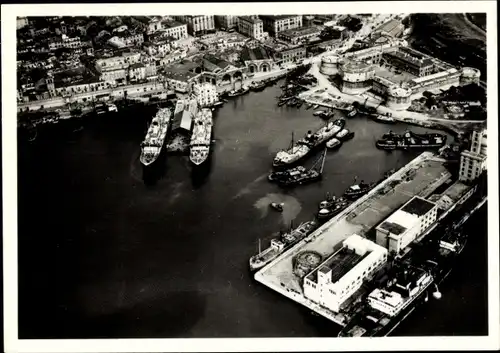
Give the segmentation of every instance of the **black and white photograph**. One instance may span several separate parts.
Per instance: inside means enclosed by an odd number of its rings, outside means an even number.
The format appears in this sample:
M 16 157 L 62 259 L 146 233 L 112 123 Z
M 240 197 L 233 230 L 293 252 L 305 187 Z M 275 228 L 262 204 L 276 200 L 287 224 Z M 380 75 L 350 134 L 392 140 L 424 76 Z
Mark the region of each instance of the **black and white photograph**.
M 2 140 L 5 352 L 209 351 L 356 350 L 391 349 L 499 349 L 498 241 L 498 113 L 496 2 L 484 1 L 360 2 L 276 3 L 94 4 L 2 5 Z

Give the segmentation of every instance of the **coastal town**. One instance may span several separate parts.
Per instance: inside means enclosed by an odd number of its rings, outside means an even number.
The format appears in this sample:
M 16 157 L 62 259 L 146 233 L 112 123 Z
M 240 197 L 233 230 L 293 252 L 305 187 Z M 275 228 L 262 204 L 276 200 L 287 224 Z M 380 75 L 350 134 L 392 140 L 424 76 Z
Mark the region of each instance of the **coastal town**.
M 266 215 L 288 215 L 291 206 L 284 195 L 315 184 L 326 197 L 312 201 L 315 215 L 293 226 L 270 239 L 254 230 L 258 250 L 243 260 L 253 283 L 270 288 L 277 300 L 290 300 L 339 327 L 338 337 L 389 336 L 410 314 L 418 317 L 418 306 L 448 295 L 439 291 L 466 246 L 469 234 L 462 230 L 467 220 L 487 202 L 487 122 L 485 73 L 462 58 L 462 64 L 449 62 L 412 46 L 413 14 L 249 15 L 66 17 L 17 17 L 17 113 L 19 137 L 33 146 L 46 130 L 75 121 L 80 127 L 67 130 L 71 137 L 83 132 L 85 119 L 104 119 L 122 114 L 140 115 L 147 109 L 154 111 L 147 123 L 134 165 L 140 165 L 145 179 L 163 161 L 185 156 L 193 172 L 210 168 L 212 157 L 229 143 L 223 131 L 233 131 L 235 144 L 248 140 L 248 131 L 236 136 L 237 127 L 221 120 L 220 112 L 230 106 L 241 112 L 249 109 L 240 99 L 267 92 L 277 92 L 269 109 L 291 115 L 300 114 L 316 121 L 308 127 L 283 120 L 280 131 L 269 129 L 279 139 L 280 147 L 270 139 L 269 153 L 259 157 L 249 151 L 245 158 L 265 159 L 269 169 L 260 180 L 275 191 L 264 207 Z M 408 163 L 381 171 L 382 177 L 371 180 L 357 178 L 336 195 L 323 184 L 336 178 L 329 167 L 331 156 L 358 143 L 361 124 L 385 125 L 387 131 L 360 145 L 376 151 L 386 158 L 418 152 Z M 232 200 L 251 193 L 249 186 L 244 186 Z M 369 168 L 385 168 L 386 162 Z

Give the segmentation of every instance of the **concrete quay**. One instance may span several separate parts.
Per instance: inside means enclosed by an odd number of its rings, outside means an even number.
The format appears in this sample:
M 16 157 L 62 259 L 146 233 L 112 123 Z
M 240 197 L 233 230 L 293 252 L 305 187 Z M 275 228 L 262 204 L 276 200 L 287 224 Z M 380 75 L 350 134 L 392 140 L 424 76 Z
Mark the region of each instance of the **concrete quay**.
M 254 277 L 257 281 L 285 296 L 305 306 L 341 326 L 345 325 L 349 318 L 344 313 L 335 313 L 311 301 L 304 296 L 300 278 L 293 273 L 293 258 L 303 251 L 315 251 L 325 258 L 332 254 L 335 248 L 345 239 L 354 233 L 367 237 L 368 231 L 390 215 L 396 209 L 415 196 L 427 197 L 451 176 L 444 166 L 445 160 L 430 152 L 424 152 L 384 181 L 379 184 L 366 195 L 354 202 L 342 212 L 327 222 L 309 236 L 304 239 L 261 270 L 256 273 Z
M 38 110 L 43 107 L 44 109 L 62 107 L 72 103 L 78 103 L 82 104 L 102 96 L 110 100 L 117 99 L 124 99 L 126 90 L 128 98 L 138 97 L 151 94 L 166 93 L 164 92 L 174 93 L 174 91 L 168 91 L 168 87 L 163 83 L 155 82 L 121 86 L 107 89 L 103 89 L 87 92 L 76 93 L 69 97 L 55 97 L 50 99 L 33 101 L 25 103 L 18 103 L 17 108 L 18 112 L 26 111 L 27 107 L 31 111 Z

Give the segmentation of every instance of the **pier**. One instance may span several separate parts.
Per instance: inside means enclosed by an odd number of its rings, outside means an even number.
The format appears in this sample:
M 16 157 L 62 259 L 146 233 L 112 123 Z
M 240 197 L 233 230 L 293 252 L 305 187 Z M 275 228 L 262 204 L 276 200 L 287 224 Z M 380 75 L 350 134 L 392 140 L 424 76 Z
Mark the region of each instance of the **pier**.
M 387 217 L 396 209 L 415 196 L 427 197 L 452 176 L 444 166 L 445 160 L 430 152 L 424 152 L 384 181 L 379 184 L 366 195 L 355 201 L 343 211 L 261 270 L 255 274 L 255 279 L 259 282 L 287 297 L 307 307 L 313 311 L 340 325 L 344 326 L 349 317 L 342 313 L 335 313 L 311 301 L 304 296 L 300 279 L 293 272 L 293 259 L 302 251 L 313 251 L 321 254 L 324 259 L 332 254 L 336 246 L 349 236 L 355 233 L 369 238 L 368 231 Z

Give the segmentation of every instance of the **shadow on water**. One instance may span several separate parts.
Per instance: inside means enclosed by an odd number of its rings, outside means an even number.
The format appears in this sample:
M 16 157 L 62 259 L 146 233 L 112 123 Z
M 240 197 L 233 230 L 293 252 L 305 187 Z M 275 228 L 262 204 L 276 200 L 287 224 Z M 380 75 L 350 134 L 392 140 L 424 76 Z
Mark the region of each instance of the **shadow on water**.
M 69 315 L 74 316 L 72 320 L 67 320 L 68 312 L 61 313 L 63 316 L 61 322 L 69 322 L 73 324 L 63 326 L 56 337 L 87 338 L 119 338 L 123 337 L 132 338 L 170 338 L 187 337 L 189 332 L 205 314 L 207 303 L 207 299 L 205 295 L 197 291 L 184 291 L 180 292 L 168 293 L 161 298 L 151 301 L 146 301 L 113 313 L 86 318 L 75 312 Z M 150 308 L 157 308 L 155 311 Z
M 145 185 L 149 186 L 153 186 L 165 175 L 167 168 L 167 157 L 164 149 L 156 161 L 150 165 L 146 166 L 142 165 L 143 175 L 143 181 Z
M 191 169 L 191 180 L 193 188 L 197 189 L 201 188 L 204 184 L 208 182 L 214 161 L 213 153 L 210 153 L 206 161 L 200 165 L 197 166 L 191 163 L 192 168 Z

